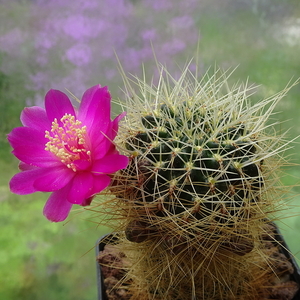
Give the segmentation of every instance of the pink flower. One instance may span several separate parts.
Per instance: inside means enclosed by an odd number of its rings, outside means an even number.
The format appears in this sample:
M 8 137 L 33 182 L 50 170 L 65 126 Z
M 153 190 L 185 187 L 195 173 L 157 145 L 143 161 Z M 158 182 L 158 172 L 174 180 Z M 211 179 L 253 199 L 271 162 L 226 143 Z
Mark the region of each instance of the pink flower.
M 94 195 L 105 189 L 111 182 L 110 174 L 127 167 L 128 158 L 117 151 L 113 141 L 117 134 L 119 121 L 124 117 L 125 113 L 120 114 L 112 122 L 110 118 L 111 108 L 111 97 L 107 88 L 98 85 L 90 88 L 83 95 L 78 112 L 74 108 L 66 95 L 59 90 L 50 90 L 45 96 L 45 109 L 34 107 L 25 108 L 21 114 L 21 121 L 24 126 L 16 128 L 8 135 L 8 139 L 13 149 L 12 153 L 21 161 L 20 166 L 21 172 L 15 175 L 10 182 L 10 188 L 13 193 L 23 195 L 33 193 L 37 191 L 52 192 L 44 208 L 44 215 L 50 220 L 56 222 L 65 220 L 69 213 L 73 204 L 85 206 L 90 204 Z

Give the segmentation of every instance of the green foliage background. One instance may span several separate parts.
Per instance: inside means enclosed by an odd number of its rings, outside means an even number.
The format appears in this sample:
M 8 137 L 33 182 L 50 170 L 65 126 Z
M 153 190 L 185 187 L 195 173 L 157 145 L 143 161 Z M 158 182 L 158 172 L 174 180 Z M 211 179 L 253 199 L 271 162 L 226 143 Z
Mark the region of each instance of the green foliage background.
M 40 193 L 21 197 L 10 193 L 8 183 L 12 175 L 17 172 L 17 162 L 10 153 L 10 148 L 6 141 L 6 135 L 12 128 L 20 125 L 19 118 L 20 112 L 26 104 L 26 99 L 33 97 L 33 93 L 25 88 L 27 79 L 23 72 L 8 75 L 0 74 L 0 277 L 0 299 L 46 300 L 57 299 L 83 300 L 96 299 L 96 276 L 94 246 L 97 239 L 109 230 L 89 222 L 90 212 L 79 214 L 73 213 L 66 224 L 56 224 L 48 222 L 42 215 L 42 210 L 48 195 Z M 253 101 L 263 97 L 267 97 L 283 89 L 290 80 L 300 78 L 300 26 L 298 26 L 298 35 L 291 35 L 292 43 L 288 40 L 288 30 L 279 35 L 287 20 L 299 18 L 300 12 L 299 0 L 273 1 L 245 0 L 251 3 L 251 9 L 245 10 L 235 5 L 235 1 L 216 1 L 217 5 L 213 5 L 213 1 L 201 1 L 201 12 L 197 21 L 200 39 L 199 48 L 199 61 L 203 72 L 210 66 L 218 65 L 225 69 L 239 65 L 232 78 L 233 82 L 237 80 L 246 81 L 248 77 L 250 83 L 261 85 Z M 281 113 L 275 116 L 276 120 L 284 122 L 276 129 L 281 133 L 291 128 L 287 136 L 292 139 L 300 134 L 300 84 L 292 89 L 276 108 Z M 295 186 L 292 191 L 295 195 L 292 210 L 282 212 L 282 216 L 295 215 L 284 219 L 279 224 L 282 232 L 292 252 L 300 259 L 300 223 L 299 186 Z M 299 139 L 292 149 L 287 151 L 287 155 L 293 154 L 290 159 L 295 165 L 285 170 L 286 174 L 283 179 L 285 185 L 298 185 L 300 176 L 299 158 L 300 148 Z M 14 14 L 9 10 L 12 18 L 20 17 L 23 9 L 16 9 Z M 6 4 L 0 4 L 1 15 L 5 15 Z M 112 95 L 116 94 L 117 90 L 111 90 Z M 6 59 L 4 53 L 0 59 Z M 183 62 L 188 58 L 182 57 Z M 27 62 L 20 62 L 21 66 Z

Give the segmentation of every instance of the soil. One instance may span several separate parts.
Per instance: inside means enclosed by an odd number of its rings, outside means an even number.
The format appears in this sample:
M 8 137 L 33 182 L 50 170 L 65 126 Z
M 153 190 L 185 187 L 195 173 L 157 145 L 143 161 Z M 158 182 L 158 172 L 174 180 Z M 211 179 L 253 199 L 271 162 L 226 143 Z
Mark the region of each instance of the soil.
M 299 270 L 295 270 L 287 252 L 274 241 L 274 236 L 277 234 L 276 227 L 272 225 L 268 225 L 270 234 L 267 234 L 262 237 L 264 245 L 265 251 L 271 258 L 275 258 L 277 263 L 274 273 L 274 279 L 271 283 L 272 287 L 268 289 L 269 296 L 263 300 L 273 299 L 282 300 L 300 300 L 300 290 L 299 286 L 300 274 L 298 274 Z M 97 260 L 100 265 L 103 278 L 103 282 L 105 289 L 105 293 L 107 298 L 102 300 L 130 300 L 131 296 L 127 288 L 130 283 L 119 282 L 125 275 L 125 269 L 128 264 L 126 256 L 113 245 L 105 245 L 103 251 L 100 251 Z
M 125 255 L 121 252 L 118 251 L 114 245 L 105 245 L 103 251 L 100 252 L 97 259 L 101 267 L 101 272 L 103 279 L 103 284 L 105 288 L 105 293 L 108 300 L 116 300 L 114 299 L 123 300 L 129 300 L 131 297 L 126 288 L 125 289 L 126 285 L 122 285 L 122 287 L 116 287 L 117 285 L 124 276 L 126 271 L 123 269 L 127 264 Z

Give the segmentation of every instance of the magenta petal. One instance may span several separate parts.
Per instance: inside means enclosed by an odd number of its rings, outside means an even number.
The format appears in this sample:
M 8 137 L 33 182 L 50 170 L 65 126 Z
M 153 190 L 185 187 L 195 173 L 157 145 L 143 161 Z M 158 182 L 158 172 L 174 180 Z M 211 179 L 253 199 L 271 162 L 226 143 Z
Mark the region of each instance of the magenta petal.
M 29 127 L 39 130 L 45 131 L 46 130 L 50 130 L 51 126 L 51 124 L 48 119 L 45 109 L 35 106 L 33 107 L 28 107 L 23 110 L 20 118 L 23 125 Z
M 78 119 L 81 120 L 85 120 L 89 112 L 95 92 L 101 88 L 101 87 L 99 84 L 92 87 L 85 91 L 85 93 L 83 94 L 78 113 Z
M 126 115 L 126 112 L 124 112 L 122 113 L 115 118 L 112 123 L 112 135 L 109 137 L 113 140 L 116 136 L 118 132 L 119 123 L 122 118 Z
M 12 147 L 14 148 L 18 146 L 21 146 L 26 147 L 31 145 L 33 146 L 45 148 L 45 144 L 49 141 L 45 138 L 45 132 L 40 131 L 33 128 L 25 127 L 17 127 L 12 130 L 8 135 L 8 140 Z
M 114 148 L 112 142 L 115 138 L 118 132 L 119 121 L 126 115 L 126 112 L 124 112 L 118 116 L 111 122 L 110 123 L 105 132 L 99 134 L 99 131 L 95 130 L 91 131 L 90 136 L 90 137 L 93 142 L 93 146 L 96 151 L 96 156 L 95 154 L 96 159 L 100 159 L 104 156 L 105 152 L 110 151 L 109 148 Z M 106 149 L 103 152 L 102 149 Z M 101 149 L 101 151 L 99 150 L 97 149 Z
M 97 175 L 99 176 L 94 176 L 93 188 L 92 192 L 90 196 L 92 196 L 96 194 L 101 192 L 103 190 L 108 187 L 111 181 L 111 178 L 107 175 Z
M 12 152 L 18 159 L 28 164 L 40 167 L 49 167 L 53 165 L 61 164 L 55 156 L 50 152 L 45 150 L 45 145 L 47 140 L 41 132 L 35 129 L 27 127 L 19 127 L 12 130 L 12 132 L 8 135 L 8 139 L 11 145 L 14 149 Z
M 53 89 L 49 91 L 48 92 L 45 97 L 45 105 L 46 111 L 48 118 L 51 122 L 56 118 L 59 124 L 61 124 L 60 119 L 66 114 L 70 114 L 75 116 L 75 113 L 74 108 L 66 94 L 58 90 L 53 90 Z
M 104 157 L 111 151 L 115 150 L 115 146 L 109 138 L 104 137 L 102 141 L 98 144 L 96 144 L 96 141 L 94 141 L 93 146 L 93 159 L 96 160 L 102 159 Z
M 76 170 L 85 170 L 89 168 L 91 164 L 91 162 L 86 160 L 77 160 L 73 161 L 73 163 L 76 168 Z
M 21 146 L 20 147 L 16 147 L 12 152 L 18 159 L 28 164 L 39 167 L 50 167 L 59 166 L 63 164 L 50 152 L 46 151 L 40 147 L 28 146 L 25 148 Z
M 29 170 L 36 169 L 36 166 L 33 166 L 25 163 L 21 161 L 19 164 L 19 168 L 21 171 L 25 171 Z
M 72 170 L 67 168 L 67 167 L 63 165 L 60 167 L 48 168 L 43 169 L 43 171 L 39 178 L 35 180 L 33 185 L 35 189 L 39 191 L 46 192 L 56 191 L 62 188 L 68 184 L 74 176 L 75 174 Z
M 110 174 L 115 172 L 121 169 L 123 169 L 127 167 L 129 160 L 126 156 L 118 154 L 110 154 L 97 161 L 94 162 L 92 171 L 96 174 L 98 173 L 101 174 Z
M 43 169 L 39 168 L 36 168 L 29 170 L 18 173 L 11 178 L 9 185 L 10 183 L 10 190 L 14 193 L 21 195 L 24 195 L 33 193 L 37 191 L 33 184 L 36 179 L 42 174 L 43 170 Z
M 89 197 L 91 192 L 93 188 L 93 177 L 91 173 L 85 172 L 81 172 L 83 173 L 79 173 L 73 178 L 71 187 L 67 198 L 70 203 L 77 204 L 81 205 L 84 201 L 85 199 Z
M 83 122 L 83 124 L 87 126 L 90 136 L 92 141 L 99 136 L 100 131 L 101 132 L 105 133 L 111 122 L 110 118 L 111 102 L 110 104 L 111 98 L 107 87 L 99 88 L 94 87 L 90 89 L 84 95 L 80 106 L 78 115 L 78 119 Z
M 49 220 L 55 222 L 59 222 L 64 221 L 67 217 L 71 209 L 72 205 L 71 203 L 67 201 L 67 195 L 69 191 L 69 185 L 67 185 L 67 186 L 60 190 L 53 192 L 46 203 L 43 212 L 45 217 Z
M 94 198 L 94 195 L 86 199 L 82 202 L 81 206 L 89 206 Z

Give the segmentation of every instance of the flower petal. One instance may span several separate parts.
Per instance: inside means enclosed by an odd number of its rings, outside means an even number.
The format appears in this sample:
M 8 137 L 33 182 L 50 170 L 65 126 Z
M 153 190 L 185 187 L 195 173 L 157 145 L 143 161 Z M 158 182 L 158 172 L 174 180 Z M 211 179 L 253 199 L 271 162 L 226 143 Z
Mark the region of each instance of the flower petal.
M 84 201 L 85 199 L 89 197 L 93 187 L 93 177 L 91 173 L 87 172 L 82 172 L 77 174 L 75 174 L 77 175 L 73 178 L 71 187 L 67 198 L 70 203 L 77 204 L 81 205 Z
M 14 175 L 10 181 L 9 186 L 10 184 L 10 190 L 14 193 L 21 195 L 24 195 L 33 193 L 37 191 L 33 184 L 36 179 L 42 174 L 42 169 L 40 168 L 35 168 L 25 171 L 23 171 Z
M 110 174 L 122 169 L 126 168 L 129 162 L 129 160 L 126 156 L 118 154 L 111 154 L 106 156 L 101 159 L 94 162 L 92 172 L 96 175 L 97 173 L 102 174 Z
M 94 195 L 84 200 L 81 204 L 81 206 L 89 206 L 94 198 Z
M 93 97 L 96 91 L 97 91 L 102 88 L 101 87 L 99 84 L 92 87 L 85 91 L 85 93 L 83 94 L 78 113 L 78 119 L 80 120 L 84 120 L 86 119 L 89 112 L 90 108 L 93 104 Z
M 122 113 L 115 118 L 112 123 L 112 135 L 109 137 L 113 140 L 116 136 L 118 132 L 119 123 L 121 119 L 125 117 L 126 113 L 127 112 L 124 112 Z
M 45 106 L 47 115 L 50 122 L 51 122 L 56 118 L 59 124 L 61 125 L 60 119 L 66 114 L 70 114 L 74 116 L 75 116 L 75 110 L 66 94 L 58 90 L 54 90 L 52 89 L 46 94 L 45 99 Z
M 104 137 L 100 143 L 96 143 L 96 141 L 94 140 L 92 145 L 93 149 L 93 159 L 96 160 L 102 159 L 106 155 L 115 151 L 115 146 L 112 142 L 111 140 L 106 137 Z
M 50 130 L 51 126 L 51 124 L 48 119 L 45 109 L 35 106 L 33 107 L 27 107 L 22 111 L 21 116 L 20 118 L 23 125 L 29 127 L 45 132 L 45 130 Z
M 16 147 L 12 152 L 18 159 L 30 165 L 36 166 L 39 167 L 53 167 L 62 165 L 61 161 L 60 161 L 50 152 L 46 151 L 40 147 L 36 147 L 31 145 L 30 146 L 26 146 L 26 148 L 23 146 Z
M 39 178 L 36 179 L 33 184 L 34 188 L 39 191 L 45 192 L 49 192 L 56 191 L 62 188 L 68 184 L 74 176 L 75 174 L 72 170 L 67 168 L 67 167 L 63 165 L 59 167 L 58 167 L 43 169 L 43 171 Z
M 35 169 L 36 167 L 25 163 L 21 161 L 19 164 L 19 168 L 21 171 L 25 171 Z
M 72 186 L 68 195 L 68 201 L 74 204 L 87 205 L 87 200 L 97 193 L 101 192 L 104 189 L 109 185 L 111 180 L 110 177 L 106 175 L 92 176 L 91 173 L 82 173 L 73 178 Z M 89 204 L 92 201 L 88 201 Z
M 83 160 L 83 159 L 81 160 L 77 160 L 73 161 L 73 165 L 74 165 L 77 171 L 86 170 L 90 167 L 91 163 L 91 162 L 87 160 Z
M 18 159 L 28 164 L 40 167 L 48 167 L 54 165 L 61 164 L 55 156 L 50 152 L 45 150 L 45 145 L 47 140 L 42 132 L 36 129 L 28 127 L 17 127 L 12 130 L 10 134 L 8 134 L 8 140 L 11 145 L 14 149 L 12 152 Z
M 51 221 L 55 222 L 59 222 L 64 221 L 67 217 L 71 209 L 72 205 L 71 203 L 67 201 L 67 197 L 69 190 L 70 186 L 68 185 L 63 188 L 57 191 L 53 192 L 46 203 L 44 207 L 43 213 L 46 218 Z
M 103 190 L 108 187 L 111 181 L 111 178 L 107 175 L 98 175 L 100 176 L 95 176 L 93 177 L 94 179 L 92 193 L 91 191 L 90 197 L 96 194 L 101 192 Z
M 27 145 L 31 145 L 44 147 L 48 140 L 45 137 L 45 132 L 42 132 L 36 129 L 28 127 L 17 127 L 12 130 L 8 135 L 8 140 L 12 147 L 14 148 L 18 146 L 21 146 L 26 147 Z
M 83 124 L 87 126 L 91 141 L 95 139 L 104 138 L 98 133 L 105 133 L 111 122 L 110 118 L 111 104 L 111 97 L 108 91 L 107 87 L 100 88 L 100 86 L 94 86 L 85 92 L 82 99 L 78 114 L 78 118 Z
M 114 151 L 115 147 L 113 143 L 112 142 L 116 136 L 118 132 L 118 128 L 119 122 L 126 114 L 126 112 L 124 112 L 118 116 L 111 122 L 110 123 L 105 133 L 96 131 L 91 133 L 91 140 L 93 141 L 92 145 L 94 154 L 94 159 L 98 160 L 99 159 L 105 156 L 107 152 L 111 152 Z

